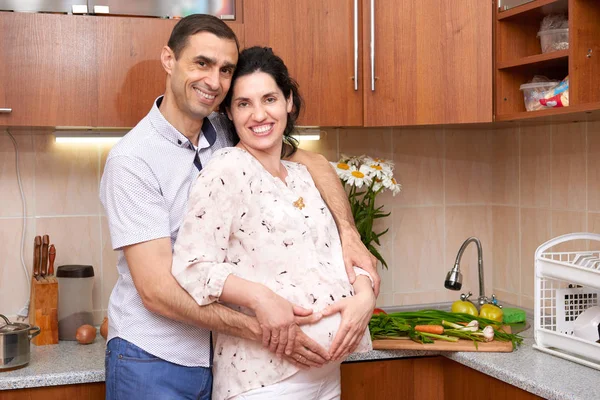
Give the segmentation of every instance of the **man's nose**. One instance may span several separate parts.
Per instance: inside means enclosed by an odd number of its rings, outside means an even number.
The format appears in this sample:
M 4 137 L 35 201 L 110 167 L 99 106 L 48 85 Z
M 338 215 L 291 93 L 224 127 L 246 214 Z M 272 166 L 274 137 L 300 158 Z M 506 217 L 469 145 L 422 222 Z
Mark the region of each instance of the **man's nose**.
M 206 77 L 205 82 L 210 90 L 214 90 L 216 91 L 219 87 L 219 82 L 220 72 L 219 68 L 213 68 Z

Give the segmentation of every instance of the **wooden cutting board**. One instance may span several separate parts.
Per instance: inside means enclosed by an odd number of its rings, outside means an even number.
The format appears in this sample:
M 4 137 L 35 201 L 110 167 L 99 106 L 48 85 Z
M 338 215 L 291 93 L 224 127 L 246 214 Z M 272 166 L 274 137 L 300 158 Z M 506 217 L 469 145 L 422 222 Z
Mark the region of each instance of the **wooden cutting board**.
M 493 342 L 478 342 L 478 346 L 476 349 L 473 342 L 469 340 L 465 340 L 461 339 L 456 342 L 449 342 L 441 340 L 435 340 L 434 343 L 426 344 L 421 344 L 409 339 L 387 339 L 383 340 L 373 340 L 373 350 L 417 350 L 440 351 L 484 352 L 513 352 L 513 347 L 511 342 L 492 341 Z M 503 329 L 510 334 L 510 326 Z

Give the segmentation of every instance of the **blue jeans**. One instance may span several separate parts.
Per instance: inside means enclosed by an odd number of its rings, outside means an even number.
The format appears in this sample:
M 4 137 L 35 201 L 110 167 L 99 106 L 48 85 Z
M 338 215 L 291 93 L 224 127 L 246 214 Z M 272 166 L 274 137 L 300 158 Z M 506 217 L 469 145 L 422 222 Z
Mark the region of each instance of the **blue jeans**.
M 106 400 L 118 400 L 153 399 L 160 400 L 181 399 L 210 400 L 212 389 L 212 373 L 211 368 L 181 366 L 158 358 L 127 341 L 120 338 L 113 338 L 108 342 L 105 356 L 106 386 Z

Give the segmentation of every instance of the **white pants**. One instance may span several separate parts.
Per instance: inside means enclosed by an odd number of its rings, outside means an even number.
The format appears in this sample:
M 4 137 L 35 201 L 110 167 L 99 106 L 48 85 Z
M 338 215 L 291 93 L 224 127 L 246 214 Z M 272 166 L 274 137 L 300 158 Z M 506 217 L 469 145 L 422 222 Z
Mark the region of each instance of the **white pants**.
M 320 368 L 311 368 L 308 370 L 301 370 L 290 377 L 272 385 L 251 390 L 234 397 L 230 400 L 279 400 L 283 399 L 288 400 L 339 400 L 341 395 L 340 372 L 340 362 L 335 362 L 327 364 Z

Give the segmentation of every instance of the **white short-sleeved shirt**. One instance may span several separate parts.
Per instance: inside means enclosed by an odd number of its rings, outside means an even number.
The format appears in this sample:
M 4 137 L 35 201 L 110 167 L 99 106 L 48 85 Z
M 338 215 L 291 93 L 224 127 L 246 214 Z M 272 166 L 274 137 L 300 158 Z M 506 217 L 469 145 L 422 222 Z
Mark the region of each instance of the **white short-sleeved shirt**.
M 197 177 L 202 166 L 206 164 L 214 151 L 232 144 L 232 139 L 224 116 L 214 113 L 205 119 L 197 151 L 190 141 L 167 121 L 158 108 L 163 98 L 159 97 L 148 114 L 112 148 L 107 159 L 100 187 L 100 197 L 106 211 L 113 248 L 118 250 L 126 246 L 155 239 L 169 237 L 173 246 L 185 213 L 190 188 Z M 111 294 L 108 307 L 109 327 L 108 340 L 118 336 L 162 359 L 184 366 L 210 366 L 210 331 L 171 320 L 151 312 L 145 308 L 133 282 L 123 251 L 119 250 L 118 265 L 119 278 Z
M 243 149 L 235 147 L 220 150 L 215 153 L 193 187 L 188 204 L 188 210 L 175 245 L 172 269 L 173 275 L 199 304 L 204 305 L 219 300 L 227 275 L 232 274 L 263 284 L 292 303 L 318 311 L 339 300 L 353 295 L 353 289 L 348 280 L 343 260 L 341 243 L 334 220 L 306 168 L 300 164 L 283 161 L 288 173 L 286 184 L 266 171 L 259 161 Z M 295 374 L 299 370 L 287 361 L 276 357 L 259 343 L 219 333 L 215 347 L 213 399 L 222 400 L 255 388 L 271 385 Z M 309 326 L 302 327 L 305 333 L 327 349 L 332 343 L 341 322 L 340 314 L 336 314 Z M 370 335 L 366 331 L 357 351 L 365 351 L 371 348 Z M 251 310 L 236 306 L 231 307 L 253 316 Z

